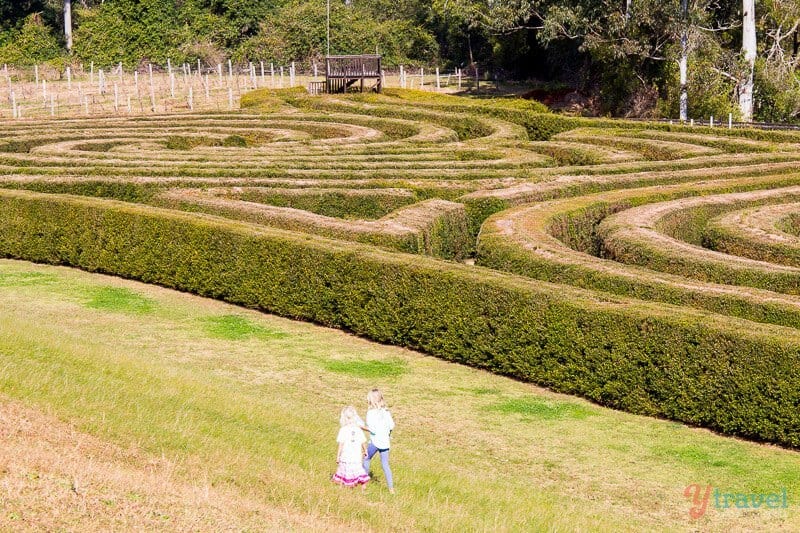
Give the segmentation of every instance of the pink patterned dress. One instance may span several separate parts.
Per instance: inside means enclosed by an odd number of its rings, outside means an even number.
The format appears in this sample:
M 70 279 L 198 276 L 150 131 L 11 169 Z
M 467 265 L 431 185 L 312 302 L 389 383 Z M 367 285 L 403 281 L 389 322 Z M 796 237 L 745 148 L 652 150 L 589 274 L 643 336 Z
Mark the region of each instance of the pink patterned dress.
M 343 445 L 339 463 L 336 473 L 332 477 L 333 482 L 349 487 L 367 483 L 370 479 L 368 473 L 364 470 L 362 462 L 363 458 L 362 445 L 366 440 L 363 431 L 355 424 L 351 424 L 342 427 L 339 431 L 337 438 L 337 442 Z

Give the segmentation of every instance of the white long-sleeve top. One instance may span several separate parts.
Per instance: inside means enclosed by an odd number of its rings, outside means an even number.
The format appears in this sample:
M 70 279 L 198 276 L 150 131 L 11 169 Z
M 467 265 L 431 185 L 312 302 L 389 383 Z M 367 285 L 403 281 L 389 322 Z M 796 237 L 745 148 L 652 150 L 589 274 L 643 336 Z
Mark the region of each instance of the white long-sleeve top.
M 366 425 L 370 432 L 371 440 L 372 444 L 377 448 L 383 450 L 390 448 L 390 432 L 394 429 L 395 425 L 390 412 L 385 408 L 369 409 L 366 415 Z

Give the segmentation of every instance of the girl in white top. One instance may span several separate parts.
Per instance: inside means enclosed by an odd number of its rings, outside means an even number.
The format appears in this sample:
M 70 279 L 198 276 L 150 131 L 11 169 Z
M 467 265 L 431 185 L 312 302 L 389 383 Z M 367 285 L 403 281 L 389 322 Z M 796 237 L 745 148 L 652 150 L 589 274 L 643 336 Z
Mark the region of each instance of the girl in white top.
M 390 493 L 394 494 L 393 477 L 389 462 L 390 435 L 395 425 L 382 394 L 378 389 L 373 389 L 367 394 L 368 409 L 366 417 L 366 425 L 370 433 L 370 441 L 363 464 L 363 469 L 369 473 L 370 462 L 375 453 L 380 453 L 381 462 L 387 485 Z
M 337 461 L 338 466 L 336 473 L 332 476 L 332 481 L 343 486 L 352 487 L 359 485 L 365 485 L 371 479 L 363 467 L 362 461 L 366 454 L 366 439 L 360 426 L 361 420 L 353 406 L 347 406 L 342 410 L 340 418 L 341 427 L 337 437 L 338 446 Z

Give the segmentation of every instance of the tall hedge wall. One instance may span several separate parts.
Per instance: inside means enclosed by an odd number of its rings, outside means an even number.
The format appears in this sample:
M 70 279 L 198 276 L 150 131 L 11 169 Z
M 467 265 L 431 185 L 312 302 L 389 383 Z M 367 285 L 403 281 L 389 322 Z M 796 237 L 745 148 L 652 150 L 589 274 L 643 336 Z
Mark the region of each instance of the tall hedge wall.
M 800 355 L 800 335 L 795 331 L 666 306 L 653 305 L 446 262 L 217 219 L 210 216 L 178 213 L 108 200 L 49 195 L 23 191 L 0 191 L 0 256 L 75 266 L 167 286 L 283 315 L 348 329 L 375 340 L 419 349 L 433 355 L 538 383 L 563 392 L 583 395 L 602 404 L 641 414 L 663 416 L 737 435 L 800 447 L 800 378 L 797 372 Z

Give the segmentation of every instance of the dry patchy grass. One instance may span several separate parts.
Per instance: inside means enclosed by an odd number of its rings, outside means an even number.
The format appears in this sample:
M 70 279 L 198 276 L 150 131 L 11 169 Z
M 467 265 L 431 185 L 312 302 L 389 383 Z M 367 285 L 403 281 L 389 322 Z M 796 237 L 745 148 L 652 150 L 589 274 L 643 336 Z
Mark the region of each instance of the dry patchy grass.
M 75 531 L 119 530 L 152 531 L 234 531 L 270 529 L 313 530 L 319 529 L 346 530 L 343 526 L 319 517 L 274 505 L 253 496 L 212 486 L 209 480 L 201 478 L 187 479 L 176 475 L 177 464 L 173 460 L 144 453 L 134 446 L 123 448 L 85 433 L 49 414 L 0 396 L 0 528 L 6 530 Z
M 291 321 L 168 290 L 62 268 L 0 260 L 0 381 L 2 432 L 3 527 L 34 529 L 281 529 L 462 530 L 623 531 L 658 530 L 796 530 L 800 524 L 795 505 L 800 484 L 800 456 L 795 452 L 715 435 L 707 431 L 609 410 L 563 395 L 398 348 L 374 344 L 342 332 Z M 375 465 L 376 478 L 364 494 L 331 487 L 338 412 L 344 404 L 355 404 L 363 414 L 365 392 L 374 385 L 385 389 L 398 424 L 392 452 L 398 495 L 388 495 L 379 466 Z M 704 519 L 691 522 L 682 489 L 690 483 L 709 484 L 731 492 L 769 492 L 787 488 L 791 502 L 789 510 L 710 510 Z M 95 307 L 90 296 L 109 289 L 150 302 L 149 313 L 132 312 L 124 307 Z M 224 335 L 209 329 L 209 323 L 238 334 Z M 271 333 L 238 335 L 242 330 Z

